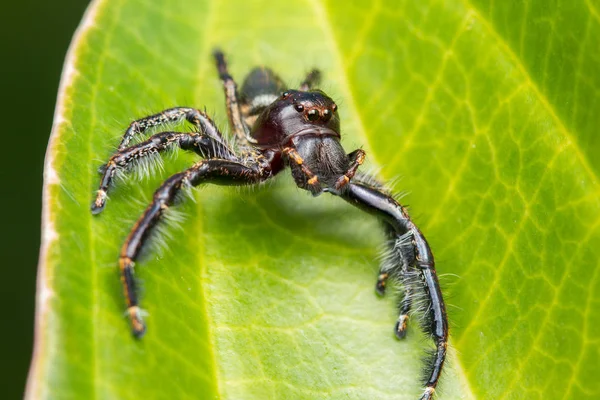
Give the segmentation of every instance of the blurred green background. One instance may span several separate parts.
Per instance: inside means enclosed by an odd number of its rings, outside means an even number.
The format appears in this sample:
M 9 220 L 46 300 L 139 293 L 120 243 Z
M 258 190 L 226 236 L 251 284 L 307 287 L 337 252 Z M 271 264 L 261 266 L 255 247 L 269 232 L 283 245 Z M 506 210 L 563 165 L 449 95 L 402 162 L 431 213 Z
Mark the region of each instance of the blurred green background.
M 40 225 L 43 161 L 50 131 L 62 66 L 69 43 L 88 3 L 84 0 L 57 0 L 50 2 L 38 0 L 23 0 L 19 2 L 2 2 L 0 29 L 0 80 L 4 146 L 1 159 L 2 193 L 0 197 L 2 216 L 0 235 L 3 256 L 2 281 L 0 293 L 0 303 L 3 310 L 0 337 L 1 348 L 0 365 L 0 387 L 2 391 L 2 399 L 15 399 L 22 398 L 32 350 L 36 270 L 40 240 Z

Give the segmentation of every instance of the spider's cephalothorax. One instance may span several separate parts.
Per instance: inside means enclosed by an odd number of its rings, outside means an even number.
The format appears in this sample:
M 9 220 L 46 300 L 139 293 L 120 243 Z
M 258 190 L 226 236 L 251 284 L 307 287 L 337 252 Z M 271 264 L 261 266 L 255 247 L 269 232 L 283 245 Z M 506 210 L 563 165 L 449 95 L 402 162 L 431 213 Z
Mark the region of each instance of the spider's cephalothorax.
M 320 74 L 317 70 L 310 72 L 298 90 L 287 89 L 281 80 L 268 68 L 255 68 L 247 77 L 239 94 L 235 82 L 229 74 L 222 52 L 216 51 L 215 56 L 218 72 L 224 86 L 229 121 L 234 134 L 234 142 L 226 141 L 211 119 L 203 111 L 188 107 L 176 107 L 131 123 L 125 133 L 117 151 L 102 169 L 101 184 L 91 208 L 94 214 L 100 213 L 105 206 L 108 190 L 116 173 L 129 170 L 138 162 L 175 146 L 195 152 L 203 158 L 187 170 L 171 176 L 157 189 L 150 204 L 132 228 L 121 249 L 119 266 L 133 334 L 139 338 L 145 333 L 145 327 L 139 306 L 133 267 L 143 245 L 149 238 L 149 234 L 171 206 L 182 189 L 206 183 L 225 185 L 247 185 L 258 184 L 271 178 L 288 166 L 297 185 L 315 195 L 328 192 L 382 219 L 390 240 L 376 284 L 377 293 L 383 294 L 389 277 L 401 281 L 405 289 L 395 330 L 396 337 L 403 338 L 406 334 L 407 322 L 415 297 L 424 304 L 424 329 L 434 340 L 435 348 L 425 373 L 425 389 L 422 399 L 430 399 L 434 394 L 446 356 L 448 329 L 446 311 L 434 265 L 434 259 L 426 239 L 410 218 L 405 208 L 372 177 L 356 172 L 366 156 L 361 148 L 346 154 L 340 142 L 340 124 L 336 103 L 322 91 L 311 88 L 319 82 Z M 193 132 L 170 131 L 155 134 L 140 143 L 129 146 L 130 139 L 153 127 L 185 119 L 196 128 Z

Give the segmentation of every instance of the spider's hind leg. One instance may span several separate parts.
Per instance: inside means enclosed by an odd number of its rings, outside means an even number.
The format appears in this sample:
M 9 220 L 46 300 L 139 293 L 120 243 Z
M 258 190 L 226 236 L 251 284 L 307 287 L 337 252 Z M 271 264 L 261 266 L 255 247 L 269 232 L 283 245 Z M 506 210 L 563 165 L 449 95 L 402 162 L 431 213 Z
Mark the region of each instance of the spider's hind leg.
M 243 115 L 237 89 L 237 85 L 233 78 L 229 73 L 223 52 L 217 49 L 213 52 L 219 77 L 222 82 L 225 96 L 227 113 L 231 129 L 233 130 L 236 140 L 242 143 L 247 143 L 250 131 L 249 127 L 243 119 Z
M 306 76 L 302 83 L 300 84 L 299 89 L 301 91 L 307 91 L 314 88 L 319 85 L 321 78 L 321 74 L 320 70 L 316 69 L 312 69 Z

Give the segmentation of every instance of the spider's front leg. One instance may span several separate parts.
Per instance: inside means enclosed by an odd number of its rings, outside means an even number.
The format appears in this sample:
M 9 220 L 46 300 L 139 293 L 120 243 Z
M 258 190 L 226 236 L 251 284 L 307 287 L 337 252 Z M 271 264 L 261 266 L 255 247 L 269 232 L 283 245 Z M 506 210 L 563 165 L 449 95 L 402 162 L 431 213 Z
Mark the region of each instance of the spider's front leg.
M 268 179 L 271 175 L 270 170 L 259 167 L 250 167 L 238 162 L 220 159 L 202 160 L 186 171 L 174 175 L 167 179 L 155 193 L 152 201 L 133 227 L 122 247 L 119 261 L 120 271 L 132 329 L 133 335 L 139 338 L 145 333 L 145 326 L 140 311 L 133 271 L 135 262 L 152 229 L 160 220 L 166 211 L 173 203 L 178 193 L 187 186 L 195 186 L 205 183 L 212 183 L 222 185 L 249 185 Z
M 448 337 L 448 323 L 446 310 L 435 268 L 434 258 L 426 239 L 407 214 L 406 209 L 390 196 L 375 186 L 359 182 L 350 182 L 340 196 L 351 204 L 380 218 L 391 227 L 397 236 L 396 246 L 403 246 L 410 239 L 414 253 L 414 273 L 418 274 L 422 280 L 427 297 L 428 307 L 425 312 L 428 319 L 425 328 L 435 341 L 436 349 L 426 371 L 425 384 L 425 391 L 421 398 L 423 400 L 428 400 L 432 398 L 439 380 L 446 356 Z M 397 335 L 403 321 L 399 320 L 396 326 Z M 410 309 L 410 302 L 401 307 Z
M 125 132 L 119 145 L 118 150 L 122 150 L 126 148 L 131 140 L 134 136 L 142 134 L 149 129 L 170 123 L 177 123 L 186 120 L 195 126 L 198 130 L 205 131 L 209 135 L 213 135 L 215 140 L 223 142 L 220 132 L 215 128 L 210 127 L 215 125 L 210 120 L 203 111 L 188 107 L 175 107 L 150 116 L 145 117 L 131 122 L 129 126 Z
M 98 214 L 103 210 L 106 203 L 109 188 L 115 174 L 120 170 L 125 170 L 135 162 L 140 161 L 149 156 L 155 155 L 168 149 L 173 145 L 179 146 L 181 149 L 194 151 L 202 157 L 215 158 L 236 159 L 235 155 L 227 146 L 216 126 L 211 119 L 199 110 L 178 108 L 172 110 L 186 111 L 186 118 L 200 129 L 200 132 L 187 133 L 183 132 L 161 132 L 138 144 L 120 150 L 111 157 L 107 163 L 101 168 L 102 176 L 99 187 L 96 193 L 96 197 L 91 206 L 92 214 Z

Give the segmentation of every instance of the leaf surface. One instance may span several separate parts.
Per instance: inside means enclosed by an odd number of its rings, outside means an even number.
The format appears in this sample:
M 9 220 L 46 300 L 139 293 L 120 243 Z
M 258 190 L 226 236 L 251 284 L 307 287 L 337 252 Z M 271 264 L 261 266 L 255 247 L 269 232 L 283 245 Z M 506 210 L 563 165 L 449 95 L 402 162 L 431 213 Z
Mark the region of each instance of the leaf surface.
M 402 343 L 391 334 L 397 311 L 393 294 L 381 300 L 373 294 L 377 251 L 383 239 L 377 222 L 333 197 L 312 198 L 294 187 L 288 175 L 256 191 L 205 187 L 180 208 L 187 217 L 180 228 L 172 227 L 164 250 L 150 252 L 135 270 L 143 285 L 142 306 L 149 311 L 147 335 L 140 342 L 130 338 L 116 262 L 122 240 L 162 179 L 191 165 L 195 157 L 182 153 L 165 161 L 165 171 L 143 181 L 128 180 L 113 190 L 105 212 L 93 217 L 88 208 L 99 180 L 97 169 L 112 153 L 130 120 L 176 105 L 205 106 L 223 128 L 227 127 L 221 88 L 209 54 L 216 45 L 225 50 L 238 83 L 254 65 L 268 65 L 293 86 L 315 65 L 325 73 L 322 88 L 340 103 L 344 145 L 349 151 L 362 145 L 381 180 L 395 181 L 395 190 L 411 192 L 404 199 L 433 248 L 449 305 L 452 347 L 440 399 L 597 398 L 600 312 L 599 254 L 600 196 L 594 129 L 598 126 L 598 53 L 589 49 L 598 39 L 600 15 L 592 2 L 554 2 L 556 11 L 540 1 L 508 6 L 484 1 L 362 2 L 314 1 L 268 2 L 168 0 L 159 4 L 137 0 L 97 0 L 91 5 L 67 58 L 45 170 L 44 225 L 38 291 L 36 347 L 28 385 L 29 398 L 300 398 L 415 399 L 419 393 L 420 358 L 428 344 L 414 328 Z

